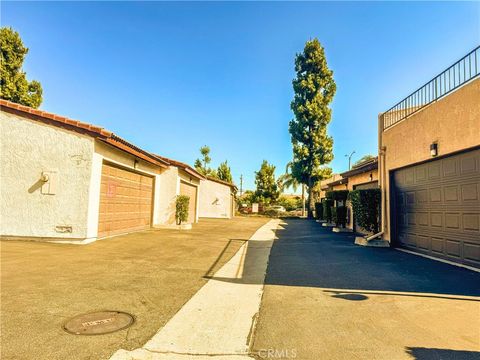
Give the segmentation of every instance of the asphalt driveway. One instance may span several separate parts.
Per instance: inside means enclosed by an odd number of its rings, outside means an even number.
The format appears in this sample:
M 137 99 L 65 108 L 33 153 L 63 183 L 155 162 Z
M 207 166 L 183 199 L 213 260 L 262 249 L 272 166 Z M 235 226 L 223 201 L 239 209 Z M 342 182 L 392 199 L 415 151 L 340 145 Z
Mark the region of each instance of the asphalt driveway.
M 277 230 L 277 237 L 272 248 L 262 303 L 252 351 L 258 358 L 279 359 L 295 358 L 300 359 L 475 359 L 480 358 L 480 273 L 431 260 L 392 249 L 359 247 L 353 244 L 353 235 L 333 233 L 313 221 L 305 220 L 286 220 L 282 229 Z
M 108 239 L 85 245 L 72 245 L 10 241 L 1 241 L 1 359 L 63 359 L 106 359 L 118 349 L 132 349 L 140 347 L 148 340 L 205 284 L 209 277 L 227 261 L 253 233 L 270 219 L 238 217 L 230 220 L 203 220 L 190 231 L 162 230 L 141 232 Z M 62 330 L 63 323 L 68 319 L 79 314 L 105 309 L 126 311 L 136 316 L 136 323 L 128 329 L 111 334 L 96 336 L 82 336 L 70 335 Z

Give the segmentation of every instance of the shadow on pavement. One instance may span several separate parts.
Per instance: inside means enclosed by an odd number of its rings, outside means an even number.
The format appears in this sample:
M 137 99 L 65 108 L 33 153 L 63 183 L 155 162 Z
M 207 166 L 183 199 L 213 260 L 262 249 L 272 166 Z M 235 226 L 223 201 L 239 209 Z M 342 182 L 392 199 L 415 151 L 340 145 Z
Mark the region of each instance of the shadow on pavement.
M 357 301 L 366 299 L 370 293 L 386 295 L 407 296 L 446 297 L 437 295 L 468 296 L 480 296 L 480 273 L 388 248 L 368 248 L 354 245 L 354 234 L 344 233 L 334 233 L 312 220 L 300 219 L 286 219 L 276 232 L 276 237 L 271 250 L 265 284 L 272 285 L 314 287 L 324 288 L 328 292 L 332 292 L 332 296 L 344 299 Z M 250 276 L 250 270 L 255 268 L 259 252 L 265 246 L 265 242 L 248 241 L 248 245 L 241 277 L 235 279 L 223 278 L 214 278 L 218 280 L 237 283 L 258 283 L 259 276 Z
M 471 360 L 478 360 L 480 357 L 480 352 L 474 351 L 456 350 L 446 349 L 426 348 L 412 347 L 408 347 L 406 351 L 409 354 L 416 360 Z

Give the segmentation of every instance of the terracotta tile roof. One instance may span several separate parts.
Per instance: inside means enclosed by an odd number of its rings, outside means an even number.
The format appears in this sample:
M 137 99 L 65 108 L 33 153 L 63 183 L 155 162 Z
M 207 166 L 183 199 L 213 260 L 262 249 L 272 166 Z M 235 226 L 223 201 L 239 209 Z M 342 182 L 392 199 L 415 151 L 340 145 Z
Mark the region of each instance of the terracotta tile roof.
M 122 150 L 146 161 L 162 167 L 167 167 L 169 163 L 152 155 L 148 152 L 132 144 L 111 132 L 101 127 L 76 120 L 48 112 L 35 109 L 8 101 L 0 99 L 0 107 L 1 111 L 12 113 L 29 119 L 39 121 L 94 137 Z
M 176 167 L 180 168 L 189 174 L 197 178 L 198 179 L 205 179 L 205 176 L 204 176 L 188 164 L 181 162 L 155 154 L 152 153 L 151 155 Z

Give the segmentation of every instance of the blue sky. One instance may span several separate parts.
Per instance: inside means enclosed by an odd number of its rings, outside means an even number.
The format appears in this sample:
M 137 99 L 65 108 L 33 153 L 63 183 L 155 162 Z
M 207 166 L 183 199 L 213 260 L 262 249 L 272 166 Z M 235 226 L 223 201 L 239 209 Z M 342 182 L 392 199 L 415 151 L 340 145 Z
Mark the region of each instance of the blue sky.
M 254 188 L 254 174 L 264 158 L 277 166 L 277 174 L 281 174 L 292 155 L 288 126 L 292 115 L 291 108 L 294 53 L 301 51 L 306 40 L 317 37 L 325 48 L 329 66 L 333 69 L 337 87 L 329 133 L 333 136 L 335 158 L 331 165 L 336 172 L 346 170 L 348 162 L 344 155 L 355 149 L 354 161 L 365 154 L 377 152 L 377 114 L 392 106 L 471 50 L 480 43 L 480 2 L 403 2 L 336 2 L 204 2 L 200 3 L 130 2 L 1 2 L 1 26 L 11 26 L 17 30 L 30 50 L 24 68 L 29 79 L 40 80 L 44 90 L 42 109 L 103 126 L 146 150 L 192 164 L 199 154 L 198 149 L 205 144 L 210 146 L 214 167 L 227 158 L 237 184 L 241 173 L 244 177 L 244 188 Z

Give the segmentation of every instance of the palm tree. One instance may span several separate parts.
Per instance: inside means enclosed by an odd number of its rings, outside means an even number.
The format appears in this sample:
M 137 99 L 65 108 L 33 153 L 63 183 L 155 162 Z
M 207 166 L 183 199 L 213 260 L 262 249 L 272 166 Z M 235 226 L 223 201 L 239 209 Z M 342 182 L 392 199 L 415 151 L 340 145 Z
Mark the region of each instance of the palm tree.
M 282 193 L 287 189 L 291 187 L 295 193 L 300 185 L 302 186 L 302 216 L 306 215 L 305 214 L 305 185 L 299 183 L 297 179 L 294 178 L 291 172 L 292 162 L 288 162 L 286 166 L 285 174 L 283 174 L 277 179 L 277 184 L 279 188 Z

